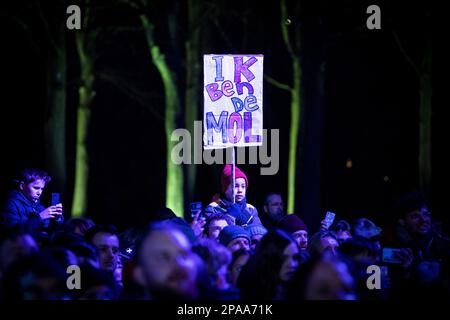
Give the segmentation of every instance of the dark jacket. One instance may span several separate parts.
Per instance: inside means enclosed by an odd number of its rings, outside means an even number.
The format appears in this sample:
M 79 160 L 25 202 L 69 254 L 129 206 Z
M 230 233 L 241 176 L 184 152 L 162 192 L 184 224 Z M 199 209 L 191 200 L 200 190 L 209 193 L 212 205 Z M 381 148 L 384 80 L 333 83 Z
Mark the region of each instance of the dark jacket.
M 414 255 L 415 262 L 428 261 L 436 261 L 440 262 L 444 259 L 450 256 L 450 238 L 446 237 L 439 229 L 436 224 L 432 224 L 432 227 L 430 231 L 427 235 L 420 237 L 414 237 L 410 235 L 406 228 L 397 223 L 396 224 L 389 226 L 383 233 L 382 241 L 383 247 L 406 248 L 411 248 Z
M 395 264 L 389 266 L 390 277 L 392 281 L 392 292 L 393 298 L 401 297 L 405 299 L 421 297 L 431 298 L 430 293 L 432 291 L 439 292 L 440 286 L 444 281 L 445 273 L 444 267 L 446 262 L 450 257 L 450 239 L 444 236 L 434 224 L 427 235 L 419 237 L 413 236 L 400 224 L 397 223 L 388 227 L 383 233 L 382 243 L 383 247 L 406 248 L 410 248 L 413 253 L 413 262 L 406 270 Z M 426 292 L 428 286 L 435 288 L 430 292 Z
M 6 201 L 4 209 L 2 210 L 0 222 L 4 229 L 20 228 L 27 232 L 46 231 L 55 226 L 63 224 L 64 218 L 62 214 L 58 220 L 50 219 L 41 219 L 39 215 L 45 208 L 41 205 L 39 201 L 35 202 L 29 200 L 21 191 L 13 190 Z
M 223 199 L 218 199 L 210 204 L 205 208 L 204 212 L 207 217 L 212 214 L 217 213 L 227 214 L 232 220 L 236 225 L 243 226 L 254 224 L 262 224 L 259 218 L 257 209 L 252 205 L 247 203 L 245 198 L 238 203 L 233 204 L 231 201 L 226 200 L 222 198 Z
M 268 230 L 270 230 L 278 228 L 278 221 L 277 221 L 271 217 L 270 216 L 268 213 L 264 212 L 263 212 L 260 217 L 260 219 L 264 227 Z

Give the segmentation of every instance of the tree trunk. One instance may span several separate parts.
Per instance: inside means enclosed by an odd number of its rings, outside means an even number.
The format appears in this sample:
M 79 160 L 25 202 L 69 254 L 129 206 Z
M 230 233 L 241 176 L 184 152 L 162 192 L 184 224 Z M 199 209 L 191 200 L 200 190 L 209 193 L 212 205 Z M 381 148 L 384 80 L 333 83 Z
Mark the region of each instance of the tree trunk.
M 55 40 L 54 54 L 49 54 L 48 65 L 48 110 L 47 112 L 48 116 L 45 129 L 46 141 L 45 147 L 46 149 L 46 166 L 52 175 L 52 185 L 54 190 L 60 192 L 65 193 L 66 183 L 66 94 L 66 55 L 65 32 L 64 28 L 59 28 Z
M 288 11 L 285 0 L 280 1 L 281 18 L 280 23 L 283 41 L 291 58 L 293 75 L 293 83 L 290 88 L 291 102 L 291 115 L 289 143 L 288 176 L 287 213 L 294 213 L 295 208 L 297 172 L 297 155 L 301 115 L 301 63 L 299 54 L 300 46 L 300 35 L 298 29 L 294 30 L 294 43 L 292 43 L 288 26 L 290 20 L 288 16 Z M 297 9 L 293 11 L 297 13 Z M 298 3 L 296 8 L 298 9 Z M 290 26 L 291 28 L 295 26 Z
M 89 35 L 84 31 L 76 33 L 76 45 L 80 63 L 81 84 L 79 90 L 79 104 L 77 112 L 76 156 L 74 196 L 72 206 L 72 216 L 77 217 L 85 215 L 87 207 L 87 194 L 89 170 L 89 158 L 86 144 L 88 131 L 90 120 L 90 106 L 95 94 L 93 87 L 94 80 L 92 52 L 88 52 L 87 48 Z
M 299 131 L 300 125 L 301 103 L 300 89 L 301 87 L 301 70 L 300 59 L 297 57 L 292 57 L 293 79 L 293 86 L 291 90 L 291 116 L 289 142 L 288 178 L 288 198 L 287 213 L 294 213 L 295 211 L 296 188 L 297 174 L 297 158 Z
M 200 83 L 199 79 L 201 67 L 200 46 L 200 11 L 201 7 L 198 0 L 188 0 L 188 13 L 189 37 L 186 43 L 186 80 L 185 115 L 185 122 L 186 128 L 190 133 L 192 139 L 198 138 L 201 139 L 201 137 L 194 137 L 194 123 L 198 118 L 199 112 L 201 105 L 199 100 L 200 90 Z M 192 153 L 191 156 L 192 162 L 187 167 L 186 180 L 187 197 L 189 201 L 193 201 L 193 196 L 195 192 L 197 167 L 194 163 L 194 158 Z M 194 148 L 191 149 L 195 152 Z
M 164 85 L 166 113 L 165 114 L 165 124 L 166 144 L 167 148 L 166 155 L 167 166 L 166 187 L 166 206 L 174 211 L 177 216 L 184 217 L 184 212 L 183 174 L 182 166 L 175 164 L 171 159 L 171 152 L 176 143 L 171 141 L 171 133 L 177 128 L 176 121 L 180 109 L 180 105 L 176 85 L 176 80 L 175 76 L 170 69 L 159 47 L 154 42 L 153 32 L 154 26 L 145 15 L 140 15 L 140 19 L 145 31 L 147 43 L 149 48 L 153 63 L 156 67 L 160 74 Z

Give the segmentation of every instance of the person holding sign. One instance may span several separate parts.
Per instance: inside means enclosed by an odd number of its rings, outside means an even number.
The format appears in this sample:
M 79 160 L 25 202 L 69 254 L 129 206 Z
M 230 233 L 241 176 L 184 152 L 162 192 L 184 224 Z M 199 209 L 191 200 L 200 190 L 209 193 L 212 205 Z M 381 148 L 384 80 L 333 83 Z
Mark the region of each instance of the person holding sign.
M 226 214 L 230 217 L 234 224 L 241 226 L 246 226 L 252 224 L 262 224 L 259 218 L 257 209 L 253 205 L 246 203 L 246 193 L 248 186 L 248 179 L 244 172 L 240 170 L 236 165 L 235 170 L 235 183 L 234 187 L 235 193 L 234 204 L 233 200 L 232 169 L 232 165 L 226 164 L 223 170 L 221 178 L 221 185 L 222 189 L 221 195 L 205 208 L 205 215 L 208 216 L 214 213 L 221 213 Z

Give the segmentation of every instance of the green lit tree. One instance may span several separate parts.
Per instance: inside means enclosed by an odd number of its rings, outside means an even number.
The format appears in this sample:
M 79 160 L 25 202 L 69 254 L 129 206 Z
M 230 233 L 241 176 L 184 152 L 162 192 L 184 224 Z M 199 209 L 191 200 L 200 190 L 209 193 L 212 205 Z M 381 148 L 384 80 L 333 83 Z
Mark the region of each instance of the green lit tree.
M 92 102 L 95 96 L 94 85 L 94 45 L 96 36 L 98 32 L 90 29 L 90 21 L 92 18 L 92 8 L 87 4 L 84 14 L 82 30 L 78 30 L 75 36 L 76 48 L 79 60 L 80 68 L 80 84 L 78 92 L 79 98 L 77 113 L 75 168 L 75 181 L 73 194 L 72 211 L 72 216 L 77 217 L 85 214 L 87 207 L 87 197 L 89 170 L 89 157 L 87 147 L 87 138 L 90 119 Z
M 155 43 L 154 36 L 154 26 L 147 15 L 141 14 L 139 17 L 143 26 L 152 61 L 159 72 L 163 82 L 164 88 L 166 113 L 164 118 L 167 150 L 166 153 L 167 168 L 166 185 L 166 206 L 172 209 L 178 216 L 183 216 L 184 210 L 183 175 L 182 167 L 176 164 L 171 161 L 171 152 L 176 143 L 171 140 L 171 135 L 174 130 L 177 129 L 176 120 L 179 114 L 181 108 L 176 83 L 176 76 L 170 68 L 159 46 Z
M 280 89 L 288 91 L 291 99 L 290 118 L 289 148 L 288 167 L 288 184 L 287 207 L 287 212 L 293 213 L 295 209 L 296 188 L 298 148 L 301 114 L 301 81 L 302 71 L 300 55 L 300 31 L 298 25 L 292 24 L 292 18 L 288 14 L 288 9 L 285 0 L 280 1 L 281 16 L 280 23 L 282 38 L 291 60 L 292 72 L 292 82 L 290 85 L 281 83 L 269 76 L 265 76 L 266 81 Z M 298 10 L 298 2 L 295 9 Z M 291 30 L 294 26 L 295 30 Z
M 184 194 L 183 189 L 184 183 L 183 168 L 171 161 L 171 151 L 177 142 L 171 141 L 172 132 L 177 128 L 177 120 L 180 115 L 181 110 L 181 106 L 177 84 L 177 80 L 176 75 L 169 65 L 163 52 L 155 40 L 155 28 L 150 16 L 145 13 L 150 9 L 148 1 L 144 0 L 138 1 L 122 1 L 139 11 L 139 19 L 144 31 L 147 44 L 152 62 L 160 74 L 164 89 L 165 105 L 164 127 L 165 131 L 166 147 L 166 206 L 170 208 L 179 216 L 184 216 Z M 176 25 L 176 15 L 168 15 L 169 24 Z
M 164 87 L 165 107 L 164 125 L 167 150 L 166 155 L 167 162 L 166 181 L 166 206 L 170 208 L 179 216 L 184 216 L 184 210 L 185 194 L 190 200 L 195 190 L 196 174 L 196 164 L 191 164 L 185 167 L 174 164 L 171 160 L 171 153 L 173 148 L 178 142 L 170 140 L 174 130 L 181 126 L 184 119 L 184 126 L 194 138 L 194 121 L 199 118 L 201 88 L 199 84 L 201 68 L 201 41 L 202 19 L 205 15 L 202 1 L 190 0 L 186 4 L 188 30 L 184 39 L 184 51 L 186 58 L 182 69 L 178 70 L 167 62 L 166 55 L 170 52 L 163 53 L 161 47 L 155 40 L 155 25 L 148 13 L 154 6 L 150 7 L 150 3 L 146 0 L 134 1 L 123 1 L 138 11 L 140 22 L 144 30 L 147 44 L 152 62 L 160 75 Z M 182 51 L 175 43 L 182 42 L 178 38 L 179 18 L 176 13 L 170 13 L 165 22 L 169 27 L 170 40 L 172 46 L 170 54 L 176 54 Z M 184 70 L 185 78 L 185 88 L 179 84 L 180 70 Z

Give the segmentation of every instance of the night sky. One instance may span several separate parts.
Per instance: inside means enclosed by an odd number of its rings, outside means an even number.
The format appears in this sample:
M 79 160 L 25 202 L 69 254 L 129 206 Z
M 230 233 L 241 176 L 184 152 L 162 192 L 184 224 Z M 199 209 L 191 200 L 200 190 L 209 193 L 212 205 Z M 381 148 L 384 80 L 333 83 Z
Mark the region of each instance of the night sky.
M 292 25 L 302 29 L 302 116 L 296 210 L 306 221 L 315 226 L 327 210 L 335 211 L 340 219 L 366 215 L 382 223 L 387 208 L 400 193 L 418 188 L 419 86 L 418 78 L 400 50 L 393 35 L 395 29 L 412 60 L 420 64 L 426 37 L 433 38 L 433 134 L 432 138 L 433 170 L 431 191 L 433 213 L 449 225 L 443 183 L 448 164 L 444 155 L 447 142 L 444 94 L 446 87 L 442 57 L 446 57 L 444 21 L 438 18 L 432 2 L 372 1 L 322 1 L 303 2 L 301 13 L 291 12 Z M 90 161 L 88 216 L 100 222 L 110 221 L 121 227 L 133 225 L 164 205 L 165 185 L 164 91 L 160 77 L 151 60 L 136 10 L 112 1 L 97 1 L 93 25 L 102 29 L 96 40 L 95 84 L 96 96 L 93 103 L 88 142 Z M 52 168 L 46 168 L 44 125 L 46 118 L 48 53 L 50 49 L 43 18 L 49 23 L 65 15 L 65 1 L 41 1 L 42 18 L 35 4 L 39 1 L 15 1 L 13 5 L 3 6 L 0 24 L 1 48 L 2 107 L 0 119 L 0 142 L 2 153 L 2 165 L 0 171 L 0 191 L 3 199 L 16 172 L 26 165 L 38 166 L 52 173 Z M 202 37 L 200 53 L 264 53 L 265 73 L 282 82 L 290 83 L 292 78 L 291 64 L 280 33 L 280 12 L 278 0 L 262 5 L 261 1 L 243 1 L 234 6 L 232 1 L 204 1 L 209 9 L 200 23 L 207 36 Z M 280 129 L 280 169 L 276 176 L 259 176 L 259 166 L 242 165 L 249 179 L 248 201 L 261 209 L 264 196 L 268 191 L 280 191 L 287 202 L 287 169 L 290 99 L 287 93 L 264 81 L 264 129 Z M 153 1 L 148 12 L 155 25 L 156 40 L 177 76 L 180 89 L 185 85 L 185 61 L 184 42 L 188 33 L 185 1 Z M 66 30 L 67 56 L 67 183 L 64 190 L 57 190 L 50 184 L 47 191 L 62 191 L 67 215 L 69 211 L 74 177 L 74 149 L 79 78 L 79 67 L 74 44 L 74 31 Z M 199 165 L 195 196 L 185 201 L 202 201 L 205 206 L 219 189 L 221 165 Z M 379 4 L 382 14 L 382 30 L 368 30 L 365 26 L 368 15 L 365 11 L 369 4 Z M 177 15 L 174 37 L 170 36 L 169 15 Z M 117 76 L 116 84 L 104 79 L 104 74 Z M 184 91 L 180 90 L 180 99 L 184 102 Z M 350 158 L 352 167 L 345 166 Z M 318 75 L 323 67 L 323 79 Z

